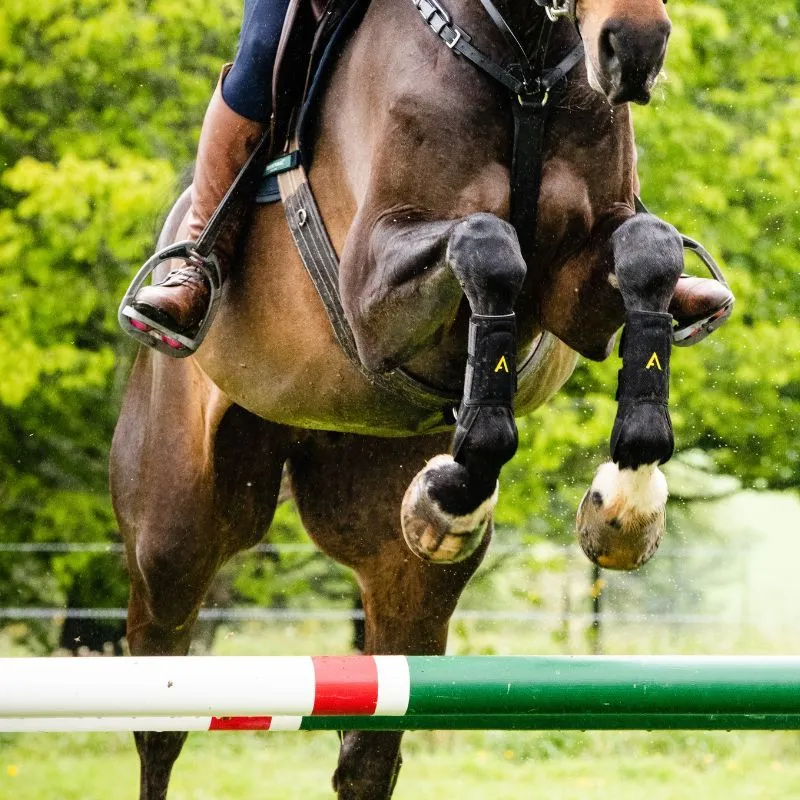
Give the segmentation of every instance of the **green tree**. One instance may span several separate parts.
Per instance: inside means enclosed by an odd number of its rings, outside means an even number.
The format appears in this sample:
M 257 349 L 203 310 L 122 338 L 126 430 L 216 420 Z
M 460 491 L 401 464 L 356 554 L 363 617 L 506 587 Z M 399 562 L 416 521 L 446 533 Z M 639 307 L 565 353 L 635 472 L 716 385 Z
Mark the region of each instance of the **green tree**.
M 106 456 L 132 349 L 115 326 L 116 304 L 129 278 L 151 249 L 159 219 L 174 196 L 177 178 L 192 160 L 203 111 L 220 66 L 232 53 L 241 12 L 241 0 L 6 0 L 0 9 L 0 506 L 4 541 L 113 541 L 116 529 L 106 491 Z M 718 257 L 739 299 L 733 320 L 706 344 L 674 353 L 672 405 L 678 448 L 701 448 L 711 454 L 717 467 L 753 487 L 795 487 L 798 481 L 800 388 L 800 328 L 795 313 L 799 291 L 800 194 L 795 176 L 800 159 L 799 8 L 790 0 L 778 0 L 755 11 L 734 0 L 713 2 L 670 5 L 674 27 L 665 79 L 651 107 L 635 110 L 644 199 L 654 211 L 705 243 Z M 581 363 L 565 391 L 520 426 L 522 448 L 505 472 L 499 520 L 504 527 L 521 526 L 532 536 L 570 536 L 575 506 L 605 454 L 613 419 L 616 357 L 601 365 Z M 106 555 L 22 557 L 0 553 L 0 605 L 66 602 L 81 575 L 92 588 L 91 604 L 121 605 L 126 590 L 118 569 L 110 572 Z M 239 591 L 262 600 L 270 593 L 258 587 L 255 567 L 240 576 Z M 283 585 L 300 593 L 304 581 Z

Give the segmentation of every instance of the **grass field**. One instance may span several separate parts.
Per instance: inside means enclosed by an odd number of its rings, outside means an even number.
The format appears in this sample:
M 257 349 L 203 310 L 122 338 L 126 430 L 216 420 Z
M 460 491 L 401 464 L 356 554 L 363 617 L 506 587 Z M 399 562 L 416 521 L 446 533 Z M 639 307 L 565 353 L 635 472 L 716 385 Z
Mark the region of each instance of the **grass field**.
M 405 749 L 405 762 L 395 796 L 399 800 L 439 800 L 446 795 L 465 800 L 543 798 L 550 800 L 580 800 L 600 795 L 618 800 L 748 799 L 785 800 L 797 797 L 800 784 L 800 736 L 792 733 L 670 734 L 625 733 L 515 734 L 499 733 L 409 733 Z M 336 758 L 337 741 L 334 734 L 193 734 L 176 766 L 169 800 L 261 800 L 268 797 L 284 800 L 320 800 L 333 797 L 329 782 Z M 128 735 L 104 734 L 69 736 L 50 734 L 0 738 L 0 798 L 12 800 L 128 800 L 136 797 L 138 761 Z

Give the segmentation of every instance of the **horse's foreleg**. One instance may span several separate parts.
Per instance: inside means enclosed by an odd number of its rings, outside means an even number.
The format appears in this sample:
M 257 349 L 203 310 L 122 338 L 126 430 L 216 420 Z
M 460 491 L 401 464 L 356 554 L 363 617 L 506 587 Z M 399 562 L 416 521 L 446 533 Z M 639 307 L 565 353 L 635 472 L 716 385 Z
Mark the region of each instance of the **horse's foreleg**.
M 666 480 L 657 466 L 670 458 L 674 445 L 668 406 L 669 366 L 672 337 L 672 317 L 667 311 L 683 266 L 683 251 L 681 237 L 673 227 L 652 215 L 640 214 L 625 221 L 611 237 L 616 278 L 625 308 L 625 326 L 620 345 L 620 353 L 623 363 L 619 376 L 617 395 L 619 405 L 610 443 L 612 461 L 600 467 L 589 490 L 583 498 L 578 514 L 578 529 L 581 545 L 588 556 L 602 567 L 631 570 L 647 561 L 657 548 L 665 528 Z
M 513 227 L 491 214 L 475 214 L 458 223 L 449 238 L 447 260 L 468 299 L 472 313 L 469 324 L 468 359 L 463 395 L 450 454 L 437 456 L 414 478 L 405 496 L 402 509 L 403 530 L 407 543 L 416 554 L 424 559 L 442 563 L 459 561 L 469 556 L 483 540 L 496 501 L 500 468 L 517 452 L 518 436 L 513 411 L 513 399 L 516 388 L 516 346 L 514 305 L 525 276 L 526 269 Z
M 366 618 L 366 652 L 376 654 L 440 655 L 445 652 L 449 620 L 461 592 L 480 561 L 483 551 L 476 553 L 468 560 L 455 565 L 434 566 L 405 555 L 403 543 L 398 539 L 383 547 L 379 557 L 364 564 L 358 572 Z M 334 782 L 341 800 L 382 800 L 391 796 L 401 764 L 400 743 L 402 734 L 398 732 L 351 732 L 344 735 Z

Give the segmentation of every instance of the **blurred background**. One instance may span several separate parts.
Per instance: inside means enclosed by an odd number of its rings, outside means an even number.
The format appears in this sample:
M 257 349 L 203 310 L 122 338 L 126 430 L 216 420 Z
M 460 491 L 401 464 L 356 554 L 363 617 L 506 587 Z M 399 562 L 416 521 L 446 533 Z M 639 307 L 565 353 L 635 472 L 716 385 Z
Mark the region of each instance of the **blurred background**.
M 800 497 L 800 320 L 800 3 L 794 0 L 757 4 L 751 0 L 674 1 L 668 6 L 674 25 L 665 75 L 650 106 L 634 110 L 643 198 L 651 210 L 702 242 L 718 259 L 738 299 L 732 321 L 702 345 L 673 352 L 671 405 L 678 452 L 666 469 L 672 492 L 667 536 L 657 557 L 635 574 L 610 573 L 592 568 L 573 544 L 574 509 L 606 453 L 615 407 L 616 355 L 600 365 L 583 362 L 556 400 L 521 423 L 521 451 L 503 472 L 496 538 L 485 564 L 465 594 L 448 645 L 453 653 L 795 653 L 800 651 Z M 116 326 L 116 305 L 134 272 L 151 251 L 159 225 L 192 158 L 202 117 L 221 64 L 232 57 L 241 17 L 241 0 L 3 0 L 0 17 L 0 655 L 122 650 L 127 584 L 106 482 L 107 452 L 134 348 Z M 648 792 L 655 797 L 790 797 L 800 772 L 792 763 L 799 741 L 793 734 L 414 734 L 407 749 L 420 751 L 400 780 L 397 796 L 424 798 L 455 786 L 467 799 L 492 782 L 492 797 L 525 798 L 537 787 L 549 797 L 584 797 L 586 790 L 612 788 L 622 799 Z M 197 653 L 349 653 L 361 636 L 357 590 L 349 573 L 311 549 L 290 503 L 280 508 L 267 543 L 227 565 L 210 594 L 197 634 Z M 80 737 L 54 745 L 53 737 L 4 737 L 6 764 L 0 756 L 0 797 L 133 797 L 136 767 L 128 737 Z M 258 796 L 241 771 L 281 768 L 288 797 L 327 797 L 336 739 L 283 742 L 271 763 L 258 736 L 235 734 L 196 743 L 175 783 L 174 797 Z M 118 757 L 132 776 L 114 793 L 96 760 L 116 775 Z M 202 770 L 213 761 L 221 789 Z M 669 782 L 672 768 L 696 777 Z M 329 755 L 319 767 L 308 758 L 318 750 Z M 242 755 L 238 770 L 222 767 Z

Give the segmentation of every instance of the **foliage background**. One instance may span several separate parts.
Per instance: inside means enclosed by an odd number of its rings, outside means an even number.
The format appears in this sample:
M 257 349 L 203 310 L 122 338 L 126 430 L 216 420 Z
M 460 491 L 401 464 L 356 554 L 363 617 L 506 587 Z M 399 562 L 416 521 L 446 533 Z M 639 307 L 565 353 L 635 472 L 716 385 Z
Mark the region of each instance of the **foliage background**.
M 133 349 L 116 328 L 116 304 L 130 277 L 151 250 L 159 217 L 171 202 L 178 175 L 192 160 L 200 122 L 220 65 L 231 57 L 241 16 L 238 0 L 5 0 L 0 11 L 0 536 L 3 541 L 115 541 L 116 533 L 106 489 L 106 454 Z M 796 314 L 800 285 L 800 184 L 796 175 L 800 156 L 800 31 L 797 2 L 781 0 L 757 7 L 737 0 L 669 3 L 674 28 L 664 82 L 651 107 L 635 110 L 644 198 L 651 208 L 715 252 L 738 297 L 737 312 L 725 330 L 695 349 L 676 351 L 673 360 L 672 410 L 679 449 L 708 454 L 692 468 L 734 475 L 744 487 L 795 489 L 800 455 L 800 325 Z M 616 357 L 601 365 L 582 363 L 570 384 L 546 409 L 521 423 L 522 449 L 505 471 L 499 522 L 530 540 L 547 534 L 568 539 L 576 503 L 604 454 L 612 420 Z M 121 568 L 109 572 L 107 555 L 0 555 L 0 605 L 124 605 L 125 588 Z M 264 590 L 250 571 L 241 578 L 241 593 L 265 602 Z M 288 542 L 299 539 L 296 521 L 285 515 L 279 535 Z

